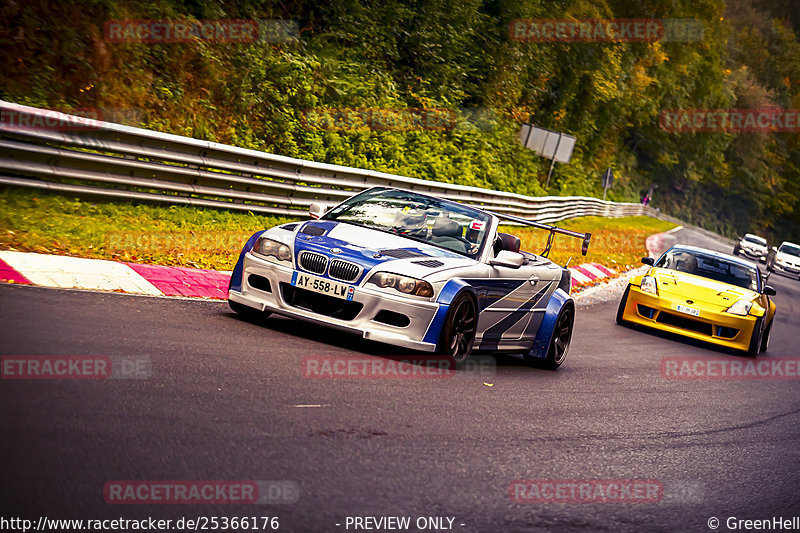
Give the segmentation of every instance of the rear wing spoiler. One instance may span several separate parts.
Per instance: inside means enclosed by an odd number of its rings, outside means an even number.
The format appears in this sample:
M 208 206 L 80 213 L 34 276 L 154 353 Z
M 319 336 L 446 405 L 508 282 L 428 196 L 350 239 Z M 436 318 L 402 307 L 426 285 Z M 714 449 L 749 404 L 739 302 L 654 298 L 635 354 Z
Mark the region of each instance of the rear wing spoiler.
M 548 231 L 549 233 L 547 244 L 545 249 L 540 256 L 547 257 L 549 253 L 556 233 L 583 239 L 581 250 L 582 255 L 586 255 L 588 251 L 590 241 L 592 233 L 582 233 L 573 231 L 542 223 L 511 215 L 489 212 L 493 215 L 502 220 L 506 220 Z

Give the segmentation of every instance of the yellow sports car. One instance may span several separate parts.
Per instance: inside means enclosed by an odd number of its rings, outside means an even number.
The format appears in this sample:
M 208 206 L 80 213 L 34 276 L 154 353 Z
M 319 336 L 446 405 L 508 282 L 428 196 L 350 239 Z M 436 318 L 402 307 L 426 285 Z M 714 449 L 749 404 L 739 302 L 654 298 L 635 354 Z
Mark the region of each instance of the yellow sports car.
M 744 351 L 753 356 L 766 351 L 776 307 L 769 297 L 775 295 L 775 289 L 763 283 L 759 269 L 749 262 L 733 256 L 691 246 L 675 245 L 657 260 L 643 257 L 642 263 L 653 265 L 646 274 L 632 277 L 619 305 L 616 319 L 618 324 L 630 323 L 654 328 L 726 347 Z

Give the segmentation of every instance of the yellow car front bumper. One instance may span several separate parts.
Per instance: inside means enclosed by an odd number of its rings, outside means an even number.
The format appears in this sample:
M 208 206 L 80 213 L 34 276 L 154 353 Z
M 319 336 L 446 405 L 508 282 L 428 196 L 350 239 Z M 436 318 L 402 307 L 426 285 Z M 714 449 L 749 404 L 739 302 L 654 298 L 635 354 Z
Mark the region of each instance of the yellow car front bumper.
M 664 331 L 738 350 L 748 350 L 758 317 L 750 315 L 742 316 L 725 312 L 722 308 L 711 309 L 705 305 L 688 305 L 686 297 L 670 295 L 655 295 L 644 292 L 638 286 L 630 285 L 622 317 L 623 321 Z M 677 310 L 678 305 L 689 307 L 699 310 L 699 316 L 693 316 Z

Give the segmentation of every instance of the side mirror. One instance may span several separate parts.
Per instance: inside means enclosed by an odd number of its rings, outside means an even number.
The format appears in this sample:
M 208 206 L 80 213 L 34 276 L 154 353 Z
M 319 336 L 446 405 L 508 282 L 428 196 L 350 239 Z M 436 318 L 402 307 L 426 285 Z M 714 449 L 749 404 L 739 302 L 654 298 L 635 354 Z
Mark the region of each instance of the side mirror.
M 524 262 L 524 257 L 522 254 L 505 250 L 503 250 L 498 253 L 496 257 L 490 260 L 489 264 L 493 266 L 501 266 L 511 268 L 519 268 Z
M 774 296 L 776 295 L 776 291 L 772 286 L 766 285 L 765 285 L 762 292 L 765 295 L 770 296 Z
M 327 208 L 324 204 L 315 202 L 310 204 L 309 209 L 309 216 L 313 219 L 319 219 L 327 212 Z
M 653 266 L 655 263 L 655 259 L 651 257 L 643 257 L 641 260 L 642 263 L 648 265 Z

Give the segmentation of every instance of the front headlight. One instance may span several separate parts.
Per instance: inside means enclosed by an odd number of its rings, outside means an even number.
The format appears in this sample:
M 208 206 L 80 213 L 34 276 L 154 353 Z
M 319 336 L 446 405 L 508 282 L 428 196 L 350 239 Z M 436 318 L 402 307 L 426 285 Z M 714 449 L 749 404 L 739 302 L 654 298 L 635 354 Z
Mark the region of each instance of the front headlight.
M 732 314 L 744 316 L 748 314 L 752 306 L 752 302 L 747 300 L 738 300 L 729 308 L 725 311 Z
M 391 273 L 383 272 L 377 272 L 371 276 L 368 282 L 376 285 L 382 288 L 393 288 L 399 292 L 429 298 L 433 296 L 433 289 L 430 283 L 426 281 Z
M 642 279 L 641 285 L 640 287 L 642 291 L 650 294 L 657 295 L 657 286 L 656 279 L 651 276 L 644 276 Z
M 273 257 L 279 261 L 288 262 L 291 260 L 291 250 L 287 245 L 271 239 L 263 237 L 260 237 L 256 242 L 252 249 L 252 252 L 267 257 Z

